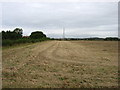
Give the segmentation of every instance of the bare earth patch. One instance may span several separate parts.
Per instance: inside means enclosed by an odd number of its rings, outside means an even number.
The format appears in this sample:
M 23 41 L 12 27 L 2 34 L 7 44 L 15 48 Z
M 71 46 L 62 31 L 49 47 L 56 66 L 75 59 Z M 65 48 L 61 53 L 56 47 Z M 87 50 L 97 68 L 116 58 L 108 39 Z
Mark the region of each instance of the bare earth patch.
M 3 88 L 50 88 L 48 87 L 55 88 L 67 88 L 96 87 L 118 87 L 118 42 L 116 41 L 44 41 L 46 42 L 37 43 L 35 44 L 8 49 L 4 49 L 2 53 L 2 61 L 3 75 L 2 79 L 3 83 Z

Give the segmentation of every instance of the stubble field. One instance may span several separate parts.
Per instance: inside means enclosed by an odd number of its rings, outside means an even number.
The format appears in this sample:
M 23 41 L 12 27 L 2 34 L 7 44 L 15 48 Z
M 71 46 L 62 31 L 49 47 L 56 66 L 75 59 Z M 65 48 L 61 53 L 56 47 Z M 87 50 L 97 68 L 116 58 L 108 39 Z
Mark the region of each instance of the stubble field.
M 28 45 L 6 49 L 3 49 L 2 54 L 2 70 L 3 76 L 2 78 L 3 88 L 51 88 L 81 88 L 85 87 L 90 88 L 90 87 L 94 88 L 101 87 L 118 87 L 118 42 L 116 41 L 46 41 L 42 42 Z

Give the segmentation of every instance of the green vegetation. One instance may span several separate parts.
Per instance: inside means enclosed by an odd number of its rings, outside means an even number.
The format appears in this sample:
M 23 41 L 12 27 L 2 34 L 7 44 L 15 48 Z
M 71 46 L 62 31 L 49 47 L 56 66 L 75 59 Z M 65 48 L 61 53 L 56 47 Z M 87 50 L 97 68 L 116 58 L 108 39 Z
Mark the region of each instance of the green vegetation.
M 30 38 L 34 39 L 45 38 L 46 38 L 46 35 L 44 34 L 42 33 L 44 32 L 38 31 L 34 32 L 32 32 L 30 36 Z
M 16 44 L 27 43 L 32 43 L 44 41 L 49 39 L 47 38 L 37 39 L 25 38 L 20 38 L 22 39 L 14 40 L 8 40 L 10 39 L 6 40 L 3 40 L 2 42 L 2 46 L 11 46 Z
M 88 38 L 65 38 L 64 40 L 83 40 L 96 41 L 119 41 L 120 39 L 120 38 L 116 37 L 109 37 L 103 38 L 95 37 L 92 37 Z M 64 39 L 62 38 L 51 38 L 51 40 L 62 40 Z
M 19 28 L 17 28 L 12 31 L 8 30 L 10 31 L 2 31 L 0 34 L 2 34 L 2 46 L 11 46 L 16 44 L 27 43 L 32 43 L 39 42 L 47 40 L 49 40 L 49 38 L 47 38 L 45 34 L 42 34 L 44 33 L 40 31 L 32 32 L 30 36 L 26 36 L 26 37 L 21 34 L 23 34 L 23 30 Z
M 2 40 L 7 40 L 5 39 L 14 40 L 22 38 L 22 34 L 21 31 L 22 33 L 21 29 L 16 30 L 16 29 L 13 31 L 5 31 L 7 32 L 3 31 L 2 32 Z M 19 30 L 20 30 L 20 31 L 19 32 Z

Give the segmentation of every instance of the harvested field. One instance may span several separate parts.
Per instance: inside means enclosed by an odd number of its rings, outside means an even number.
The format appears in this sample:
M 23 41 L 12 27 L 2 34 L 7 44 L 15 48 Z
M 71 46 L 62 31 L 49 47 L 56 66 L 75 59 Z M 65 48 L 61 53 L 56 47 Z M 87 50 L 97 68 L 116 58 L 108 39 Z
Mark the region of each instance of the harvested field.
M 3 84 L 3 88 L 50 88 L 48 87 L 57 88 L 77 88 L 88 87 L 86 88 L 95 87 L 118 87 L 118 42 L 116 41 L 44 41 L 46 42 L 42 42 L 29 45 L 25 46 L 15 47 L 17 48 L 4 49 L 2 52 L 2 62 L 3 78 L 2 76 Z

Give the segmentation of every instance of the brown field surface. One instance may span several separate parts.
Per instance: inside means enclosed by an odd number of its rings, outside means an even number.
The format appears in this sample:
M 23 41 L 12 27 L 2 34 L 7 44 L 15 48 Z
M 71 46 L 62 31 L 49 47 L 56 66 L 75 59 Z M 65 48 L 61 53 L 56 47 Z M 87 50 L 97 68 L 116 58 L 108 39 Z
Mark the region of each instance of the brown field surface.
M 46 41 L 42 42 L 28 45 L 11 48 L 3 49 L 2 54 L 2 68 L 3 76 L 2 78 L 3 88 L 55 88 L 77 88 L 88 87 L 86 88 L 95 87 L 118 87 L 118 42 L 116 41 Z

